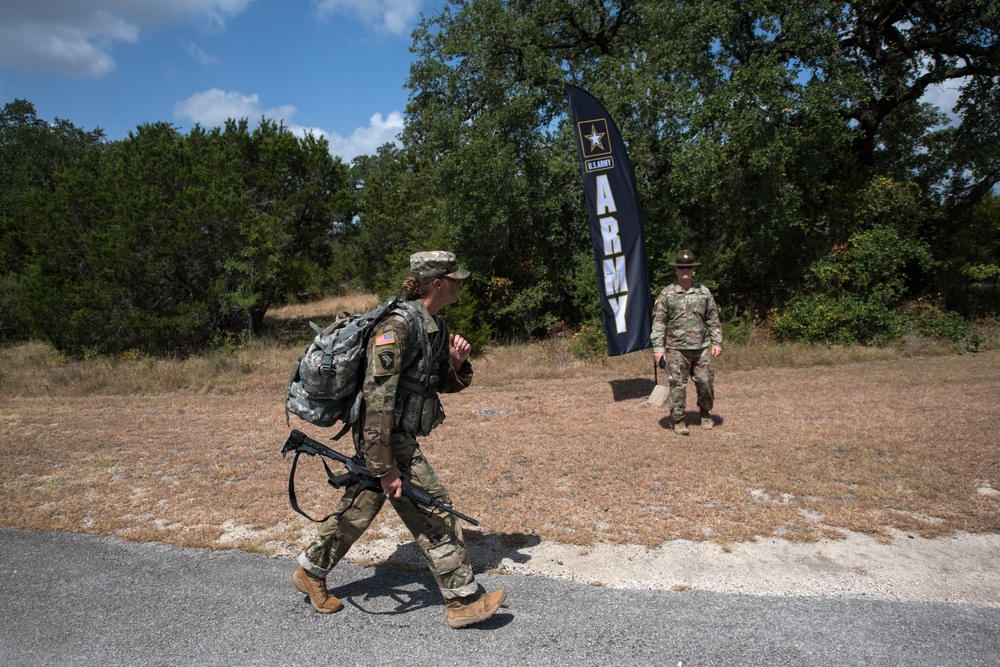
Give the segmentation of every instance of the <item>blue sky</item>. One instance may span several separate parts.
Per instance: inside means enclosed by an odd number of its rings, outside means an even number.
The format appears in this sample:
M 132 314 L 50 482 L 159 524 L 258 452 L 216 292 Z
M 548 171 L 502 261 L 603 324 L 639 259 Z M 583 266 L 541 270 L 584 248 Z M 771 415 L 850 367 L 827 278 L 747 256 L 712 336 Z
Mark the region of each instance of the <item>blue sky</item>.
M 6 0 L 0 4 L 0 105 L 21 97 L 33 103 L 40 120 L 66 119 L 84 130 L 103 129 L 110 140 L 122 139 L 140 124 L 165 120 L 186 132 L 197 122 L 212 128 L 230 118 L 247 117 L 254 125 L 262 115 L 283 121 L 292 131 L 322 133 L 330 142 L 332 152 L 348 161 L 359 154 L 370 154 L 401 131 L 408 92 L 404 87 L 412 59 L 410 34 L 423 14 L 436 15 L 446 0 Z
M 326 136 L 333 152 L 348 161 L 394 139 L 403 126 L 408 92 L 403 88 L 412 59 L 410 34 L 422 14 L 437 15 L 447 0 L 0 0 L 0 105 L 21 97 L 33 103 L 41 120 L 66 119 L 84 130 L 104 129 L 109 140 L 121 139 L 142 123 L 166 121 L 186 132 L 197 122 L 213 128 L 232 116 L 256 122 L 263 116 L 277 119 L 299 134 L 309 131 Z M 949 112 L 958 92 L 956 85 L 932 88 L 924 98 Z

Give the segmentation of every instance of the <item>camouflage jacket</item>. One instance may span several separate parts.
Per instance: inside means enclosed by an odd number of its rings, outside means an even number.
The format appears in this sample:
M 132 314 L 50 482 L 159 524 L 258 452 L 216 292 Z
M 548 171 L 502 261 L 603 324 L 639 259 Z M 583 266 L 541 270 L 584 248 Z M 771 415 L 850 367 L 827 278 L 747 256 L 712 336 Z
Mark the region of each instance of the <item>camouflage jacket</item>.
M 361 419 L 361 434 L 358 446 L 372 475 L 380 476 L 390 471 L 394 464 L 392 449 L 393 436 L 399 437 L 403 434 L 426 435 L 446 418 L 437 394 L 459 391 L 471 385 L 473 372 L 471 364 L 466 360 L 459 371 L 455 371 L 450 358 L 448 328 L 439 316 L 432 316 L 419 301 L 410 301 L 423 318 L 433 361 L 425 365 L 426 371 L 438 379 L 427 386 L 419 381 L 417 368 L 425 350 L 418 331 L 411 330 L 411 323 L 404 314 L 395 313 L 376 326 L 369 342 L 366 375 L 362 390 L 364 403 Z
M 698 283 L 694 283 L 690 289 L 684 290 L 679 284 L 675 283 L 663 289 L 655 302 L 651 335 L 651 341 L 655 353 L 663 353 L 668 349 L 691 350 L 703 349 L 709 346 L 722 346 L 723 334 L 716 304 L 709 289 Z

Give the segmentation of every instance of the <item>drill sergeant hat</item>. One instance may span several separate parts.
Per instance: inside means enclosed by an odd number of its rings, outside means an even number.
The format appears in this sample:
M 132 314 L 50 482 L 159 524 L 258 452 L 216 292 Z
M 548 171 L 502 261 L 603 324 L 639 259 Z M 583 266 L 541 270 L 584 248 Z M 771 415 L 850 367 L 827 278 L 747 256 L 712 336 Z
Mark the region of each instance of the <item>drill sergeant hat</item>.
M 410 265 L 411 273 L 421 279 L 448 278 L 459 280 L 465 280 L 471 275 L 469 271 L 459 266 L 453 253 L 445 251 L 426 251 L 412 254 L 410 258 Z
M 670 263 L 670 265 L 679 268 L 683 268 L 699 266 L 700 262 L 695 261 L 695 257 L 691 250 L 687 249 L 683 249 L 677 253 L 675 261 Z

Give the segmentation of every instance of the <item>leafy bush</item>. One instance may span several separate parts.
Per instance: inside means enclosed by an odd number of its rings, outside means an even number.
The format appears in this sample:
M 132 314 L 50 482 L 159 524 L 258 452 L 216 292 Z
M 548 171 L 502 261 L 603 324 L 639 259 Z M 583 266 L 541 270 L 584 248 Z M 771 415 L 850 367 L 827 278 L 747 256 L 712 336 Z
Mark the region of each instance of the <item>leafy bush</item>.
M 907 290 L 908 270 L 912 267 L 928 272 L 935 265 L 925 242 L 901 234 L 894 228 L 877 225 L 870 229 L 854 234 L 845 245 L 835 247 L 828 256 L 810 266 L 804 292 L 791 298 L 783 308 L 771 312 L 771 318 L 776 334 L 790 340 L 847 344 L 853 343 L 887 345 L 907 331 L 907 318 L 898 311 Z
M 903 309 L 903 315 L 907 320 L 913 332 L 929 337 L 943 339 L 957 343 L 967 336 L 969 332 L 969 328 L 965 320 L 955 313 L 946 311 L 940 306 L 924 300 L 917 300 Z
M 1000 265 L 991 264 L 972 264 L 964 266 L 959 273 L 959 278 L 947 289 L 947 300 L 950 307 L 960 312 L 967 317 L 976 318 L 1000 314 Z
M 518 340 L 544 335 L 560 319 L 553 313 L 557 312 L 558 292 L 550 282 L 543 280 L 535 284 L 526 286 L 519 290 L 511 289 L 507 299 L 491 307 L 490 311 L 497 328 L 501 328 Z
M 598 325 L 584 325 L 580 330 L 573 334 L 571 344 L 571 351 L 574 357 L 582 359 L 592 359 L 603 356 L 607 354 L 607 340 L 602 326 Z
M 457 302 L 446 307 L 441 314 L 448 325 L 450 332 L 460 335 L 468 341 L 472 347 L 473 352 L 482 349 L 492 341 L 493 331 L 490 325 L 482 315 L 484 310 L 473 284 L 467 282 Z
M 849 294 L 830 296 L 821 294 L 796 297 L 789 302 L 783 310 L 772 315 L 774 330 L 779 337 L 790 340 L 815 343 L 854 344 L 858 343 L 882 345 L 888 344 L 900 336 L 905 330 L 905 319 L 876 301 Z
M 761 318 L 751 311 L 734 306 L 730 309 L 721 309 L 720 315 L 723 331 L 724 341 L 728 344 L 746 345 L 757 337 L 761 328 Z

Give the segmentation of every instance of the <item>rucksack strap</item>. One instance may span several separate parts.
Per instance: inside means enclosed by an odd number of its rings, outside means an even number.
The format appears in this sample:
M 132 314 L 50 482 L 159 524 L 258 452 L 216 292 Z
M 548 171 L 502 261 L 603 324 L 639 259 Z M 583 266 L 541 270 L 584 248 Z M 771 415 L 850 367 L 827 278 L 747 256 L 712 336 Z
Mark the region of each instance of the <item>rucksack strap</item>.
M 286 392 L 285 410 L 286 426 L 290 426 L 290 411 L 288 405 L 287 394 L 290 389 L 291 385 L 300 380 L 300 364 L 304 355 L 299 357 L 299 361 L 295 365 L 288 384 L 289 389 Z
M 420 369 L 421 374 L 416 380 L 422 385 L 424 390 L 432 386 L 437 387 L 440 377 L 434 373 L 439 370 L 435 366 L 433 351 L 431 347 L 430 340 L 423 314 L 409 302 L 402 301 L 397 304 L 398 309 L 406 315 L 411 324 L 415 327 L 423 349 Z

